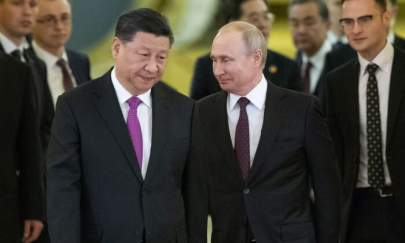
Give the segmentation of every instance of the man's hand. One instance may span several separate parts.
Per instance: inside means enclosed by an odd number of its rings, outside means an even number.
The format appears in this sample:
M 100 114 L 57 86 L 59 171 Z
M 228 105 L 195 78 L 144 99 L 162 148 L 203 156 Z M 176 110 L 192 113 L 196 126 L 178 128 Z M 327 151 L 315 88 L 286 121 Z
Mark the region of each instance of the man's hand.
M 24 220 L 24 229 L 23 242 L 26 243 L 30 243 L 34 241 L 39 237 L 42 230 L 44 226 L 42 222 L 39 220 Z

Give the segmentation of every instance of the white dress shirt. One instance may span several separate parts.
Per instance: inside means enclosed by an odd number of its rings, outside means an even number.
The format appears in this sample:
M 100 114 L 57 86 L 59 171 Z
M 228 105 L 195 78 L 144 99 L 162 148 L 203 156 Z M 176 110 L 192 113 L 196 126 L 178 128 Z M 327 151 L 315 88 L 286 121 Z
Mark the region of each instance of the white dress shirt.
M 248 117 L 249 125 L 249 137 L 250 159 L 250 165 L 252 165 L 254 158 L 260 139 L 263 122 L 267 89 L 268 84 L 266 80 L 263 75 L 261 81 L 245 96 L 250 102 L 246 107 Z M 238 101 L 241 96 L 234 94 L 230 93 L 227 98 L 227 110 L 229 130 L 232 143 L 233 147 L 235 146 L 235 135 L 237 123 L 239 119 L 240 112 L 240 108 L 238 104 Z
M 2 33 L 0 31 L 0 42 L 3 48 L 5 53 L 9 55 L 14 51 L 18 49 L 20 51 L 22 60 L 20 60 L 24 62 L 26 61 L 24 56 L 22 55 L 24 50 L 29 48 L 29 45 L 26 39 L 24 38 L 23 42 L 18 46 L 13 43 L 9 38 Z
M 148 166 L 150 155 L 151 144 L 152 126 L 152 107 L 151 90 L 149 90 L 142 94 L 137 96 L 142 102 L 138 105 L 137 113 L 139 120 L 142 133 L 143 151 L 142 167 L 141 172 L 143 178 L 145 178 Z M 133 95 L 126 90 L 118 80 L 114 68 L 111 73 L 111 77 L 112 81 L 119 103 L 125 122 L 127 122 L 128 113 L 130 108 L 127 102 Z
M 310 85 L 309 90 L 311 94 L 315 92 L 318 82 L 323 70 L 327 53 L 331 51 L 332 50 L 332 46 L 329 41 L 325 40 L 322 46 L 315 55 L 314 55 L 310 57 L 303 53 L 302 58 L 302 65 L 303 63 L 301 70 L 302 74 L 304 72 L 308 62 L 309 60 L 313 65 L 310 71 Z
M 376 72 L 376 76 L 379 95 L 379 104 L 381 121 L 382 143 L 382 153 L 385 179 L 386 185 L 391 185 L 391 181 L 386 160 L 386 143 L 387 127 L 388 107 L 390 83 L 394 51 L 392 44 L 388 42 L 387 43 L 383 50 L 370 62 L 358 55 L 360 64 L 359 85 L 358 91 L 359 99 L 360 127 L 360 161 L 357 187 L 370 187 L 368 180 L 368 164 L 367 141 L 367 113 L 366 104 L 367 94 L 366 96 L 368 78 L 369 76 L 366 70 L 367 65 L 371 63 L 377 64 L 379 68 Z
M 60 58 L 50 53 L 42 48 L 34 41 L 33 44 L 33 48 L 38 57 L 43 60 L 46 65 L 48 86 L 50 90 L 53 101 L 54 107 L 58 97 L 65 92 L 63 84 L 63 78 L 62 69 L 56 63 Z M 66 63 L 67 69 L 71 78 L 74 87 L 76 86 L 76 82 L 71 70 L 68 64 L 68 60 L 66 52 L 64 50 L 62 57 Z

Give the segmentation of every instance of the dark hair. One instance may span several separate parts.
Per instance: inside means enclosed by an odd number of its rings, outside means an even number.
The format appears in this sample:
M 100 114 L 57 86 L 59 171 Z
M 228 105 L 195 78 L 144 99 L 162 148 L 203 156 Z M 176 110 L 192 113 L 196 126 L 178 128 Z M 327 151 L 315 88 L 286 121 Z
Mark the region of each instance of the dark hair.
M 131 41 L 136 33 L 140 32 L 144 32 L 153 34 L 157 36 L 164 36 L 169 38 L 171 45 L 174 41 L 172 31 L 165 16 L 154 10 L 146 8 L 140 8 L 138 9 L 132 10 L 121 15 L 118 19 L 115 30 L 115 36 L 123 41 Z
M 383 11 L 387 10 L 387 0 L 374 0 L 377 4 L 378 5 L 383 9 L 381 10 L 385 10 Z M 341 0 L 341 4 L 343 5 L 343 3 L 347 0 Z M 392 3 L 396 0 L 390 0 L 391 4 Z
M 241 5 L 245 3 L 246 2 L 251 1 L 253 0 L 224 0 L 222 6 L 220 13 L 224 15 L 224 24 L 229 22 L 232 21 L 239 20 L 243 14 L 241 10 Z M 266 0 L 262 0 L 266 5 L 269 8 L 268 3 Z
M 290 10 L 292 6 L 302 4 L 310 3 L 314 3 L 318 6 L 319 12 L 320 15 L 323 21 L 329 21 L 329 11 L 326 4 L 324 0 L 290 0 L 288 6 L 288 10 Z

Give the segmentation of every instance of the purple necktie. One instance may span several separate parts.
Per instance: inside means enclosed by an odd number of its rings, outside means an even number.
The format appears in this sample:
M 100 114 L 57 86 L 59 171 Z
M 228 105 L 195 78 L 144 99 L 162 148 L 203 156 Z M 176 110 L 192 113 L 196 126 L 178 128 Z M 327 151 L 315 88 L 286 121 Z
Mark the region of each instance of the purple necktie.
M 142 102 L 138 97 L 134 96 L 127 100 L 127 102 L 130 107 L 128 114 L 127 123 L 128 128 L 132 142 L 134 150 L 135 150 L 136 156 L 140 170 L 142 168 L 143 148 L 142 133 L 139 120 L 138 118 L 137 111 L 138 105 Z
M 246 179 L 250 168 L 250 154 L 249 131 L 249 124 L 248 117 L 246 109 L 247 104 L 249 104 L 249 100 L 245 97 L 241 97 L 238 101 L 240 108 L 240 113 L 238 122 L 236 127 L 235 136 L 235 149 L 236 157 L 239 163 L 243 178 Z

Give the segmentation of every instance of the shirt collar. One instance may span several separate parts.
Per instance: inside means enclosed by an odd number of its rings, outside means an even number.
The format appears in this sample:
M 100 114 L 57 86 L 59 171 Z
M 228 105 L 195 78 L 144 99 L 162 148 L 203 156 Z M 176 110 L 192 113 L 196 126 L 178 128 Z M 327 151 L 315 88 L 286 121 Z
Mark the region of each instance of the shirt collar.
M 40 58 L 45 62 L 47 66 L 51 67 L 54 66 L 59 59 L 60 58 L 51 53 L 47 51 L 41 47 L 34 41 L 33 42 L 33 48 L 35 52 L 38 56 Z M 64 50 L 61 58 L 67 63 L 68 63 L 68 58 L 65 50 Z
M 245 96 L 250 102 L 252 104 L 258 109 L 261 110 L 264 108 L 265 104 L 267 89 L 268 84 L 266 79 L 265 78 L 263 74 L 262 77 L 259 83 Z M 236 104 L 241 96 L 231 93 L 229 93 L 229 107 L 232 111 L 235 108 Z
M 392 62 L 394 54 L 394 49 L 391 43 L 387 41 L 386 45 L 385 46 L 375 58 L 370 62 L 359 55 L 358 56 L 359 61 L 361 69 L 361 74 L 364 75 L 366 74 L 366 68 L 368 64 L 373 63 L 378 65 L 380 69 L 384 71 L 385 72 L 389 72 L 390 65 L 388 65 Z
M 0 42 L 2 45 L 6 54 L 10 54 L 12 52 L 17 49 L 22 53 L 24 49 L 28 49 L 29 47 L 29 45 L 26 39 L 27 38 L 24 38 L 22 43 L 18 46 L 17 46 L 6 36 L 2 33 L 0 31 Z
M 111 72 L 111 79 L 115 90 L 117 95 L 118 100 L 120 105 L 126 104 L 126 103 L 133 95 L 127 90 L 125 88 L 118 80 L 116 76 L 116 71 L 115 66 Z M 144 93 L 137 96 L 142 102 L 144 104 L 149 108 L 151 108 L 151 89 L 148 90 L 148 91 Z
M 308 62 L 309 61 L 311 61 L 312 64 L 315 68 L 320 69 L 321 69 L 320 65 L 324 62 L 325 55 L 332 50 L 332 46 L 330 42 L 326 40 L 325 40 L 322 45 L 321 47 L 316 54 L 310 57 L 303 53 L 303 62 L 304 64 Z

